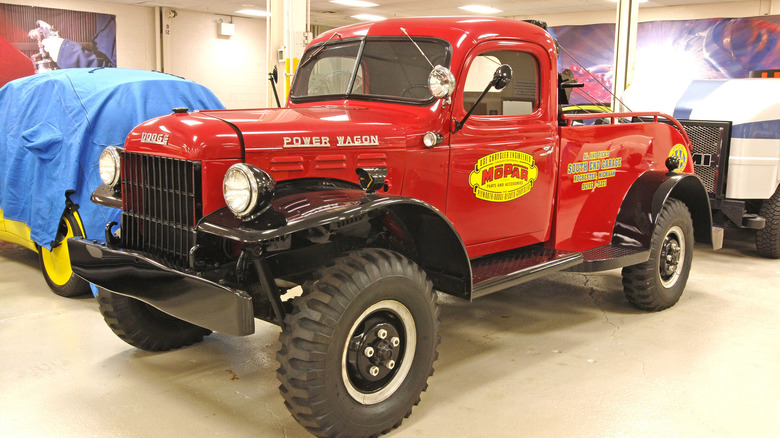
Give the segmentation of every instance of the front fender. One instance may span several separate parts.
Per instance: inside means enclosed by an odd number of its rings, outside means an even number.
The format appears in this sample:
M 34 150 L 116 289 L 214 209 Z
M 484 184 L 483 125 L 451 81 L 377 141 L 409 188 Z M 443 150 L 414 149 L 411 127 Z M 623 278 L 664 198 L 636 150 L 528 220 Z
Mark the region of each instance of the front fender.
M 612 245 L 636 248 L 650 248 L 653 231 L 659 215 L 667 199 L 671 197 L 683 201 L 690 211 L 694 228 L 695 241 L 712 245 L 715 250 L 722 246 L 722 229 L 713 227 L 712 217 L 708 193 L 698 176 L 694 174 L 672 174 L 659 171 L 647 171 L 634 182 L 624 198 L 617 216 L 613 232 Z M 653 193 L 652 197 L 647 195 Z
M 205 233 L 247 244 L 260 246 L 280 241 L 287 241 L 289 237 L 298 233 L 325 227 L 332 231 L 357 222 L 387 217 L 402 226 L 394 227 L 394 231 L 402 234 L 412 242 L 415 250 L 405 255 L 413 260 L 427 272 L 436 289 L 465 298 L 469 296 L 471 287 L 471 269 L 466 249 L 459 235 L 450 221 L 434 207 L 420 200 L 408 197 L 367 194 L 361 190 L 349 189 L 304 191 L 274 199 L 268 209 L 257 218 L 244 222 L 238 219 L 225 207 L 204 217 L 197 226 L 198 233 Z M 372 245 L 366 240 L 365 246 Z
M 226 206 L 202 218 L 197 227 L 197 232 L 204 232 L 244 243 L 259 243 L 268 242 L 301 231 L 342 222 L 351 222 L 370 212 L 399 203 L 423 203 L 418 200 L 400 197 L 387 197 L 376 195 L 367 195 L 361 190 L 342 189 L 344 190 L 318 190 L 293 194 L 274 199 L 268 209 L 256 218 L 248 221 L 243 221 L 235 217 Z

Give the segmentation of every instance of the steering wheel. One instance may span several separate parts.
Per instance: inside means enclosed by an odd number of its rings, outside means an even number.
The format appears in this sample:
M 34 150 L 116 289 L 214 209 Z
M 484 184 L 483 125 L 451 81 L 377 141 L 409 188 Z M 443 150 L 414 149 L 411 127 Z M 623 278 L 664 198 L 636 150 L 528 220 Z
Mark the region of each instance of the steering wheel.
M 412 84 L 401 91 L 401 97 L 406 97 L 418 99 L 426 99 L 431 97 L 431 93 L 427 84 Z M 418 91 L 422 89 L 422 92 Z
M 312 84 L 309 89 L 309 95 L 343 94 L 347 92 L 346 88 L 349 84 L 352 75 L 352 71 L 340 70 L 336 70 L 329 73 Z M 363 79 L 359 76 L 357 76 L 353 87 L 362 90 L 363 86 Z

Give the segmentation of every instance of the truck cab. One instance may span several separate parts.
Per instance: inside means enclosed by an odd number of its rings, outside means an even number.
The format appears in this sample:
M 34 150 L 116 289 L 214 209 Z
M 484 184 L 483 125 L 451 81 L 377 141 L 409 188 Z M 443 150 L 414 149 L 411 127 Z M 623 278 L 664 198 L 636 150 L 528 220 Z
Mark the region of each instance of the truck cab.
M 285 108 L 189 112 L 185 108 L 137 126 L 128 137 L 123 150 L 108 149 L 100 161 L 105 184 L 94 193 L 93 201 L 122 208 L 122 224 L 107 224 L 105 245 L 79 238 L 68 241 L 74 273 L 98 285 L 100 309 L 112 329 L 122 340 L 144 350 L 168 350 L 198 342 L 213 330 L 235 335 L 253 334 L 256 318 L 280 326 L 280 390 L 293 416 L 315 435 L 375 436 L 397 427 L 417 402 L 433 369 L 439 342 L 439 311 L 434 290 L 469 300 L 566 269 L 584 271 L 622 268 L 625 297 L 638 308 L 655 311 L 670 307 L 680 298 L 688 277 L 695 239 L 718 246 L 720 233 L 713 227 L 706 190 L 692 171 L 689 137 L 673 118 L 657 113 L 596 115 L 613 123 L 573 126 L 572 120 L 590 117 L 560 115 L 558 104 L 563 88 L 556 70 L 557 47 L 542 24 L 501 19 L 445 18 L 394 19 L 339 28 L 318 36 L 303 54 Z M 617 123 L 640 115 L 650 122 Z

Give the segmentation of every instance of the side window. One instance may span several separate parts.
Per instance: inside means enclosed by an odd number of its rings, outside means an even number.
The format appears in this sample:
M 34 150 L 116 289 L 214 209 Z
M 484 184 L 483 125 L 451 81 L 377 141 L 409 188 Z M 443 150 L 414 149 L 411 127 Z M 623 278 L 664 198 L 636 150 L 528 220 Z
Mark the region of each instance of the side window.
M 501 91 L 491 89 L 473 111 L 473 115 L 519 115 L 532 114 L 539 106 L 539 83 L 538 64 L 534 56 L 524 52 L 514 51 L 493 51 L 482 53 L 476 57 L 469 68 L 466 78 L 464 92 L 464 110 L 468 111 L 476 101 L 492 78 L 497 67 L 502 64 L 507 64 L 511 67 L 513 72 L 512 81 Z

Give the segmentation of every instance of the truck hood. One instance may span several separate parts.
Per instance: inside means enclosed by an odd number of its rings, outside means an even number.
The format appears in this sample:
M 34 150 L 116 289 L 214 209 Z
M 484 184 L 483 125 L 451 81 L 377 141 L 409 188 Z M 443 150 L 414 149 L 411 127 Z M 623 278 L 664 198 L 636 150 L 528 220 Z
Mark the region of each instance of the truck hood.
M 331 106 L 267 109 L 244 111 L 210 111 L 203 113 L 220 119 L 234 126 L 241 132 L 247 154 L 260 150 L 317 149 L 362 146 L 402 147 L 406 145 L 406 130 L 397 124 L 399 119 L 393 112 L 357 107 Z
M 195 161 L 222 159 L 237 159 L 242 157 L 242 147 L 240 133 L 228 123 L 203 113 L 195 112 L 191 113 L 176 113 L 152 119 L 137 126 L 131 131 L 125 142 L 125 147 L 127 151 Z
M 285 152 L 308 150 L 324 151 L 327 147 L 331 149 L 361 147 L 403 148 L 406 144 L 406 129 L 398 124 L 399 119 L 405 122 L 403 112 L 343 106 L 321 106 L 315 107 L 247 110 L 223 110 L 173 114 L 153 119 L 138 126 L 130 133 L 126 142 L 126 150 L 197 161 L 203 160 L 240 159 L 251 153 L 273 151 Z

